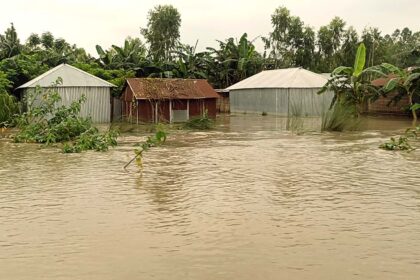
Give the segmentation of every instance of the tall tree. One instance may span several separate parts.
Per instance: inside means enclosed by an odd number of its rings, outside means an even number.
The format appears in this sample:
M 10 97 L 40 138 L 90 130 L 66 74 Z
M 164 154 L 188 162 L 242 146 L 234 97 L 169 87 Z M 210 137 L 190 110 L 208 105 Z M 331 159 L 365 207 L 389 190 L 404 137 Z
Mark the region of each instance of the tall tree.
M 329 72 L 333 69 L 339 65 L 339 57 L 340 59 L 339 50 L 342 43 L 345 27 L 345 23 L 340 17 L 334 17 L 328 25 L 320 27 L 318 34 L 318 71 L 325 72 Z
M 270 36 L 262 38 L 265 45 L 265 49 L 269 52 L 268 57 L 271 62 L 272 68 L 299 66 L 306 66 L 310 64 L 309 62 L 303 59 L 305 56 L 305 51 L 301 51 L 306 45 L 309 49 L 309 53 L 312 48 L 311 43 L 312 43 L 311 34 L 308 27 L 304 28 L 304 24 L 299 17 L 291 16 L 289 10 L 284 7 L 278 7 L 271 17 L 271 22 L 274 30 L 268 34 Z M 304 35 L 310 36 L 306 42 Z
M 10 58 L 20 53 L 21 49 L 21 45 L 17 35 L 17 32 L 12 22 L 11 25 L 5 32 L 4 35 L 0 35 L 0 59 L 9 58 Z
M 179 43 L 180 35 L 181 16 L 177 9 L 171 5 L 160 5 L 149 11 L 147 28 L 141 28 L 141 33 L 144 37 L 149 45 L 149 53 L 154 60 L 160 62 L 167 61 L 171 61 L 173 57 L 173 52 L 176 50 Z

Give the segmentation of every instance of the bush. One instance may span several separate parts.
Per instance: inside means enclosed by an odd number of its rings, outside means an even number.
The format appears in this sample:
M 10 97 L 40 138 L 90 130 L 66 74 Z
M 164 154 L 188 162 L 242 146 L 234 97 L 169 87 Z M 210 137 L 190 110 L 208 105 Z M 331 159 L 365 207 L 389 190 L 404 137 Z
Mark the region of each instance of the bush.
M 4 127 L 12 125 L 14 116 L 18 113 L 19 109 L 18 103 L 16 100 L 16 98 L 12 96 L 7 93 L 0 93 L 0 127 Z
M 351 106 L 346 106 L 348 105 L 336 103 L 333 108 L 327 111 L 326 113 L 322 114 L 322 118 L 321 131 L 336 131 L 355 130 L 359 127 L 360 121 L 357 117 L 357 113 L 355 109 Z
M 98 128 L 92 127 L 81 134 L 72 142 L 64 144 L 63 149 L 62 149 L 64 153 L 77 153 L 88 150 L 103 151 L 107 151 L 110 146 L 113 147 L 117 145 L 116 139 L 118 135 L 117 131 L 110 130 L 103 134 L 99 133 Z
M 214 121 L 208 117 L 208 113 L 206 111 L 205 114 L 201 117 L 196 118 L 192 118 L 192 119 L 187 121 L 184 125 L 184 127 L 188 129 L 201 130 L 208 130 L 213 128 L 214 126 Z
M 52 88 L 45 91 L 38 87 L 34 93 L 25 97 L 25 102 L 28 106 L 27 111 L 20 115 L 17 119 L 17 124 L 20 130 L 14 137 L 15 142 L 27 142 L 49 144 L 69 142 L 63 146 L 63 152 L 69 153 L 72 152 L 80 152 L 86 150 L 91 150 L 102 151 L 107 150 L 109 146 L 115 146 L 118 134 L 111 130 L 103 134 L 99 133 L 98 129 L 92 126 L 91 118 L 79 117 L 81 106 L 86 99 L 84 96 L 76 101 L 72 102 L 70 106 L 56 106 L 61 99 L 57 91 L 53 88 L 61 82 L 59 80 Z M 35 106 L 37 102 L 41 104 Z

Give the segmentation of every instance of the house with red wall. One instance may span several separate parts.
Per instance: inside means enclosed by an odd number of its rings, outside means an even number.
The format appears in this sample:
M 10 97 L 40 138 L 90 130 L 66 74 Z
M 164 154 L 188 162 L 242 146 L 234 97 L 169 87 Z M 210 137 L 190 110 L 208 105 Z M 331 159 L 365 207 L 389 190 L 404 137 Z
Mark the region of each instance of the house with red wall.
M 198 79 L 175 79 L 153 78 L 129 78 L 126 81 L 121 98 L 122 102 L 122 112 L 123 118 L 133 123 L 150 122 L 158 123 L 159 122 L 183 122 L 196 117 L 200 117 L 206 114 L 211 118 L 216 118 L 216 102 L 219 96 L 212 87 L 206 80 Z

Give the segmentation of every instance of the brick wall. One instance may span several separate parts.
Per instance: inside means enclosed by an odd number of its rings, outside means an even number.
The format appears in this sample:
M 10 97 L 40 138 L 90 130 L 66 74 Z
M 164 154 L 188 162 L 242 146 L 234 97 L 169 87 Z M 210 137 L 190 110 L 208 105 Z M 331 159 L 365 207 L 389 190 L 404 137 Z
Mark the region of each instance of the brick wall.
M 404 96 L 397 104 L 392 103 L 388 106 L 389 103 L 392 99 L 397 93 L 390 93 L 385 97 L 381 97 L 377 100 L 373 102 L 371 101 L 369 102 L 368 107 L 368 111 L 369 113 L 390 114 L 406 114 L 406 112 L 404 112 L 404 108 L 406 108 L 409 106 L 409 102 L 408 97 Z

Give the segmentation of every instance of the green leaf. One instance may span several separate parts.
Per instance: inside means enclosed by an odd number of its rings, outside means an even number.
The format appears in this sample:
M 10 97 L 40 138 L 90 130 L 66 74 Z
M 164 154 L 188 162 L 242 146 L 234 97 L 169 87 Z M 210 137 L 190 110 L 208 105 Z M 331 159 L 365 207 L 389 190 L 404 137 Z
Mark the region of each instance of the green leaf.
M 419 110 L 420 108 L 420 104 L 418 103 L 416 103 L 409 108 L 413 111 Z
M 420 73 L 413 73 L 411 74 L 410 74 L 404 83 L 404 86 L 410 86 L 410 85 L 412 82 L 420 77 Z
M 366 48 L 364 44 L 362 43 L 361 43 L 358 48 L 353 69 L 353 76 L 358 77 L 362 72 L 364 68 L 366 59 Z
M 393 78 L 392 80 L 391 78 L 383 88 L 384 91 L 387 92 L 393 91 L 398 85 L 398 83 L 399 79 L 397 78 Z
M 353 71 L 354 70 L 350 67 L 342 66 L 338 66 L 340 67 L 335 68 L 332 73 L 331 76 L 340 75 L 345 75 L 343 74 L 351 75 Z

